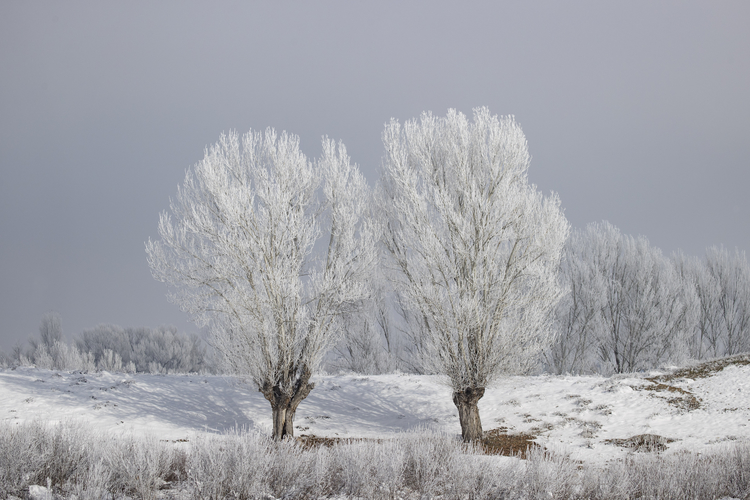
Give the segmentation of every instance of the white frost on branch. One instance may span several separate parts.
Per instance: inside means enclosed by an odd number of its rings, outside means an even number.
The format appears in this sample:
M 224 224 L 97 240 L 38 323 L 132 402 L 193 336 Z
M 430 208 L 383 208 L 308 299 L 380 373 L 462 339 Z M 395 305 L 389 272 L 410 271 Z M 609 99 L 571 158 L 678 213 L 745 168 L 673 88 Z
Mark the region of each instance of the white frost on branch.
M 383 242 L 390 256 L 389 271 L 395 287 L 418 323 L 412 329 L 425 370 L 448 375 L 454 391 L 485 387 L 502 374 L 527 370 L 551 339 L 551 310 L 564 293 L 557 281 L 557 269 L 569 228 L 556 195 L 545 197 L 527 179 L 529 156 L 525 136 L 512 117 L 497 118 L 486 108 L 476 108 L 472 122 L 453 109 L 443 118 L 427 113 L 402 125 L 393 119 L 386 127 L 383 136 L 386 152 L 379 202 L 387 225 Z
M 571 290 L 570 298 L 558 309 L 556 323 L 559 333 L 556 343 L 548 353 L 548 358 L 558 372 L 614 371 L 620 373 L 652 368 L 668 361 L 678 362 L 689 356 L 687 348 L 699 314 L 699 302 L 692 283 L 683 278 L 673 260 L 666 257 L 643 236 L 635 238 L 621 233 L 616 227 L 607 222 L 589 224 L 585 230 L 576 230 L 570 238 L 565 257 L 562 276 Z M 605 363 L 594 370 L 597 363 Z
M 376 258 L 377 229 L 369 215 L 371 197 L 365 181 L 355 165 L 351 164 L 343 145 L 324 138 L 322 158 L 313 164 L 300 152 L 298 137 L 267 129 L 265 133 L 250 132 L 240 138 L 235 132 L 221 136 L 219 142 L 206 150 L 204 159 L 188 171 L 176 198 L 170 202 L 171 215 L 163 212 L 159 225 L 161 240 L 147 242 L 148 261 L 155 278 L 171 286 L 170 298 L 201 325 L 210 325 L 215 346 L 222 352 L 232 372 L 250 378 L 261 390 L 270 388 L 291 397 L 316 369 L 324 352 L 339 332 L 342 315 L 355 312 L 371 293 L 368 283 Z

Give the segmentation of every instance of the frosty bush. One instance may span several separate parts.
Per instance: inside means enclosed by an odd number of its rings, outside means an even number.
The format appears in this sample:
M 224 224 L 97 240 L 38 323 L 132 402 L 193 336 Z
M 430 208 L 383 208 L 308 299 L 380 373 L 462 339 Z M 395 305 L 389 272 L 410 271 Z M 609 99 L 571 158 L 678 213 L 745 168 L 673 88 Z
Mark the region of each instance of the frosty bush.
M 121 356 L 110 349 L 105 349 L 102 354 L 103 354 L 99 359 L 96 367 L 100 370 L 112 372 L 117 372 L 122 371 L 122 360 Z
M 12 358 L 8 361 L 13 365 L 27 365 L 31 364 L 44 369 L 71 370 L 93 370 L 95 366 L 89 353 L 82 352 L 62 341 L 62 320 L 57 312 L 48 312 L 42 318 L 39 329 L 39 339 L 33 338 L 29 339 L 28 349 L 24 352 L 23 346 L 19 345 L 15 348 Z
M 4 352 L 0 350 L 0 368 L 7 368 L 13 365 L 13 361 L 11 357 Z
M 189 485 L 193 498 L 219 499 L 228 497 L 245 499 L 256 498 L 313 498 L 326 497 L 386 499 L 414 495 L 418 498 L 495 498 L 502 485 L 510 484 L 517 467 L 502 466 L 454 438 L 425 430 L 380 442 L 359 440 L 338 443 L 331 447 L 306 450 L 293 440 L 276 442 L 256 432 L 237 432 L 224 436 L 199 437 L 188 460 Z
M 0 355 L 0 366 L 33 365 L 41 369 L 93 371 L 97 370 L 156 373 L 184 373 L 214 371 L 214 364 L 210 362 L 206 346 L 197 335 L 181 335 L 174 326 L 163 326 L 158 328 L 132 327 L 124 328 L 117 325 L 102 324 L 84 331 L 72 345 L 63 341 L 61 321 L 57 313 L 44 314 L 41 322 L 39 339 L 30 338 L 27 350 L 21 345 L 16 346 L 11 356 Z
M 234 492 L 238 492 L 237 498 L 250 498 L 262 496 L 267 491 L 263 481 L 268 468 L 272 441 L 256 433 L 235 433 L 225 436 L 201 436 L 197 437 L 187 465 L 189 483 L 194 497 L 208 500 L 225 498 Z M 282 446 L 290 444 L 285 441 Z
M 179 334 L 174 326 L 163 326 L 155 329 L 142 327 L 124 327 L 108 324 L 101 324 L 94 328 L 85 330 L 75 342 L 80 352 L 92 353 L 96 368 L 109 371 L 118 371 L 123 370 L 150 373 L 183 373 L 207 371 L 213 370 L 207 360 L 206 347 L 197 335 L 189 335 Z
M 3 421 L 0 425 L 0 498 L 7 498 L 11 495 L 24 498 L 30 485 L 51 486 L 54 493 L 74 496 L 79 499 L 123 498 L 127 495 L 136 494 L 140 499 L 156 498 L 159 488 L 167 482 L 182 477 L 181 466 L 185 464 L 178 449 L 152 439 L 134 438 L 116 439 L 89 431 L 83 424 L 67 422 L 55 425 L 36 422 L 21 424 Z
M 305 449 L 294 439 L 275 441 L 262 433 L 237 431 L 222 435 L 200 435 L 193 438 L 186 449 L 182 443 L 169 443 L 146 437 L 114 437 L 90 432 L 82 425 L 71 423 L 52 425 L 37 423 L 19 424 L 7 421 L 0 423 L 0 498 L 26 497 L 31 485 L 50 485 L 56 498 L 88 500 L 164 497 L 164 487 L 171 490 L 169 497 L 202 499 L 329 498 L 364 498 L 381 499 L 404 498 L 480 499 L 501 498 L 528 499 L 610 499 L 655 498 L 664 499 L 745 497 L 750 488 L 750 444 L 742 443 L 711 453 L 632 454 L 621 460 L 599 465 L 582 464 L 563 454 L 540 449 L 529 450 L 527 461 L 491 457 L 453 437 L 425 431 L 410 432 L 392 440 L 343 442 L 327 447 Z
M 108 489 L 113 492 L 120 492 L 135 496 L 144 500 L 156 499 L 158 491 L 165 485 L 168 479 L 180 479 L 183 472 L 174 466 L 180 464 L 180 452 L 171 445 L 160 441 L 154 438 L 138 438 L 131 436 L 125 439 L 117 441 L 117 445 L 112 447 L 104 457 L 104 462 L 109 470 L 110 480 Z

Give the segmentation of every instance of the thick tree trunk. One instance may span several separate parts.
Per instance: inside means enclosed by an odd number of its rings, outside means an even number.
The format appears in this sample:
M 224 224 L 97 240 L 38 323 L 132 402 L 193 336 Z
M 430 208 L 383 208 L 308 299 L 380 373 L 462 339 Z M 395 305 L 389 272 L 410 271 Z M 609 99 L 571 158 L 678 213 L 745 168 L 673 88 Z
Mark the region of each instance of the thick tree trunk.
M 275 394 L 273 400 L 269 400 L 272 408 L 272 415 L 273 427 L 272 436 L 274 440 L 280 440 L 284 437 L 289 434 L 293 436 L 293 427 L 292 425 L 288 431 L 286 428 L 286 416 L 291 398 L 285 395 Z M 278 392 L 278 387 L 274 387 L 274 392 Z
M 300 378 L 295 383 L 291 395 L 284 391 L 277 385 L 273 386 L 267 382 L 260 389 L 264 396 L 271 404 L 273 427 L 272 436 L 274 440 L 280 440 L 286 437 L 293 437 L 294 433 L 293 422 L 295 413 L 297 408 L 303 399 L 307 397 L 315 385 L 309 381 L 311 375 L 309 371 L 305 370 Z
M 483 434 L 482 427 L 478 410 L 478 401 L 484 396 L 485 388 L 474 388 L 470 387 L 460 391 L 453 392 L 453 401 L 457 408 L 459 413 L 459 418 L 464 442 L 481 441 Z

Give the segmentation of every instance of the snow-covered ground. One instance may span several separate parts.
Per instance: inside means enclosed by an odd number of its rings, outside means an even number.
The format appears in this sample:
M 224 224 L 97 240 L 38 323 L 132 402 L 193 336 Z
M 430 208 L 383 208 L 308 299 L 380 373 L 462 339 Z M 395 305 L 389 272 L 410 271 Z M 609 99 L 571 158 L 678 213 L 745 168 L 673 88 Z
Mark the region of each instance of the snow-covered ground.
M 605 378 L 597 376 L 510 376 L 487 390 L 479 405 L 484 430 L 500 429 L 511 434 L 525 433 L 537 436 L 537 442 L 551 449 L 569 452 L 573 458 L 589 462 L 602 462 L 625 455 L 630 450 L 605 441 L 649 433 L 671 439 L 666 454 L 687 450 L 701 452 L 750 437 L 750 365 L 731 365 L 705 378 L 649 381 L 670 371 Z M 117 373 L 69 373 L 22 367 L 0 370 L 0 418 L 7 421 L 86 421 L 92 430 L 153 435 L 165 440 L 188 440 L 197 433 L 215 433 L 237 428 L 259 428 L 270 433 L 270 405 L 259 392 L 223 376 L 175 375 L 136 375 Z M 461 434 L 457 414 L 449 389 L 438 377 L 401 374 L 371 376 L 345 374 L 317 376 L 315 388 L 298 409 L 295 421 L 296 434 L 338 437 L 386 437 L 422 427 L 433 428 L 451 434 Z

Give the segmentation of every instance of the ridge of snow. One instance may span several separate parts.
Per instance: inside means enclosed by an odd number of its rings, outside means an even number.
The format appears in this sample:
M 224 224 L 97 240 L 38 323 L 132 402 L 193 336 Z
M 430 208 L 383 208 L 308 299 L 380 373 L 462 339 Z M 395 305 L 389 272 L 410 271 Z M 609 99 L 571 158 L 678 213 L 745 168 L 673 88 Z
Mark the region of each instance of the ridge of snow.
M 683 379 L 667 383 L 688 393 L 665 388 L 647 379 L 662 372 L 613 376 L 510 376 L 489 387 L 478 404 L 484 430 L 499 428 L 509 433 L 535 434 L 538 444 L 569 454 L 575 459 L 591 462 L 610 461 L 633 451 L 605 442 L 650 433 L 674 440 L 665 453 L 685 451 L 701 452 L 750 438 L 750 366 L 731 365 L 709 377 L 695 380 Z M 158 375 L 111 373 L 77 373 L 21 367 L 0 370 L 0 419 L 14 422 L 37 421 L 47 422 L 84 421 L 93 431 L 154 435 L 165 440 L 188 440 L 197 433 L 218 433 L 236 428 L 255 429 L 271 433 L 271 407 L 259 392 L 228 377 L 212 375 Z M 315 376 L 316 387 L 300 405 L 295 418 L 295 434 L 350 438 L 384 438 L 420 428 L 430 428 L 452 435 L 460 435 L 459 421 L 449 388 L 440 377 L 396 374 L 370 376 L 340 374 Z M 698 409 L 688 409 L 680 404 L 692 395 L 701 403 Z

